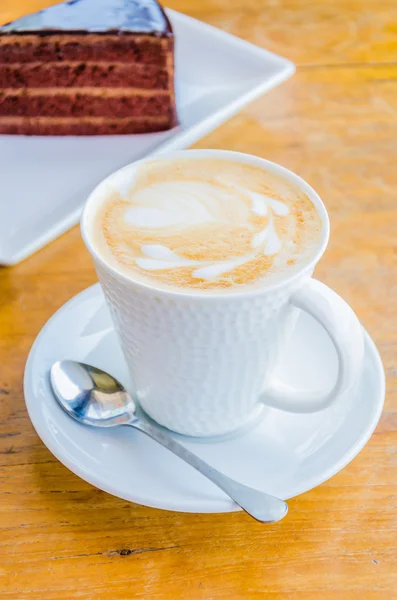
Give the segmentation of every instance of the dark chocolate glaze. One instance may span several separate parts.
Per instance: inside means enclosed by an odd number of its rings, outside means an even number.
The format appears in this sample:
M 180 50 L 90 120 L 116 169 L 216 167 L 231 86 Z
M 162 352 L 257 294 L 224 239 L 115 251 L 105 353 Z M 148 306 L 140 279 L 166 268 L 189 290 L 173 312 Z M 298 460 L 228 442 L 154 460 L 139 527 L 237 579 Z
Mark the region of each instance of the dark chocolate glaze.
M 62 3 L 23 17 L 12 22 L 0 28 L 0 34 L 36 34 L 47 35 L 53 33 L 112 33 L 146 33 L 156 35 L 168 35 L 172 34 L 171 26 L 163 10 L 156 0 L 67 0 Z

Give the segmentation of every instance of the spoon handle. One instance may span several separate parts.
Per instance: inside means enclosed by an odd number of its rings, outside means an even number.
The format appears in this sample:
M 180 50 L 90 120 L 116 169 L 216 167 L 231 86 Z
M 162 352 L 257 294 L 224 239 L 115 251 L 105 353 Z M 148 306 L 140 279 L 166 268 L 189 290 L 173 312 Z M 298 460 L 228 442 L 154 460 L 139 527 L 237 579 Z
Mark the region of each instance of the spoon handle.
M 221 489 L 231 498 L 247 513 L 257 520 L 264 523 L 270 523 L 279 521 L 288 513 L 288 505 L 283 501 L 275 497 L 239 483 L 223 474 L 192 453 L 176 441 L 169 435 L 151 424 L 136 419 L 128 424 L 133 427 L 144 433 L 153 439 L 189 464 Z

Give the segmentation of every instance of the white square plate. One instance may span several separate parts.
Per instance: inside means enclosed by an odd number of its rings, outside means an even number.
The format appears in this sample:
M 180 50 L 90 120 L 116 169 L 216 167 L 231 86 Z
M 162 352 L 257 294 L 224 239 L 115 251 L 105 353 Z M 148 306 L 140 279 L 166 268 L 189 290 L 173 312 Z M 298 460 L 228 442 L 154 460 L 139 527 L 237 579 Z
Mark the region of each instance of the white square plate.
M 167 10 L 174 31 L 176 42 L 176 76 L 177 106 L 180 126 L 172 131 L 141 135 L 76 137 L 0 136 L 0 171 L 2 192 L 0 200 L 0 264 L 9 265 L 17 263 L 78 222 L 83 204 L 89 193 L 102 178 L 126 164 L 149 154 L 184 148 L 198 140 L 234 114 L 247 103 L 280 83 L 293 74 L 295 65 L 285 59 L 208 25 L 172 10 Z

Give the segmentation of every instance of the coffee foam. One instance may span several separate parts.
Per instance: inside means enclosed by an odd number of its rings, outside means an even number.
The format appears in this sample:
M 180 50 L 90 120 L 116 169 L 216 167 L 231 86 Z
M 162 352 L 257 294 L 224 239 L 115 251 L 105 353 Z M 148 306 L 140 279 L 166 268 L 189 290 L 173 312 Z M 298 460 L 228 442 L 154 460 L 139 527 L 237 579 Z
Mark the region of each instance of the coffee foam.
M 320 243 L 321 231 L 321 220 L 313 204 L 300 189 L 261 168 L 221 159 L 195 158 L 159 159 L 145 163 L 137 169 L 133 180 L 127 189 L 116 189 L 106 197 L 97 210 L 92 226 L 94 242 L 99 252 L 108 263 L 131 278 L 162 286 L 202 290 L 212 290 L 266 284 L 282 277 L 293 268 L 297 269 L 310 259 Z

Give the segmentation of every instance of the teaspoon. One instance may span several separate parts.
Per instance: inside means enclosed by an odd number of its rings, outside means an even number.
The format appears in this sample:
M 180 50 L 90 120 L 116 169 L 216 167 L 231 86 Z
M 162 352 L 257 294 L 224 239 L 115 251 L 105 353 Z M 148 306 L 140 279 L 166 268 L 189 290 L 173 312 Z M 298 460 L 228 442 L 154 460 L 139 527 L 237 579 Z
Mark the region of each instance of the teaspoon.
M 133 398 L 115 378 L 103 371 L 87 364 L 64 359 L 53 364 L 50 373 L 51 386 L 58 402 L 68 415 L 83 424 L 95 427 L 109 427 L 123 425 L 128 425 L 144 433 L 175 454 L 210 480 L 222 490 L 248 514 L 263 523 L 272 523 L 280 520 L 289 512 L 286 502 L 273 496 L 246 486 L 224 475 L 188 450 L 164 431 L 149 423 L 139 419 L 136 415 L 136 407 Z

